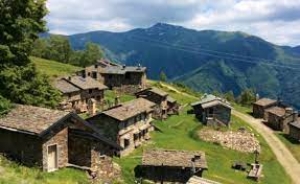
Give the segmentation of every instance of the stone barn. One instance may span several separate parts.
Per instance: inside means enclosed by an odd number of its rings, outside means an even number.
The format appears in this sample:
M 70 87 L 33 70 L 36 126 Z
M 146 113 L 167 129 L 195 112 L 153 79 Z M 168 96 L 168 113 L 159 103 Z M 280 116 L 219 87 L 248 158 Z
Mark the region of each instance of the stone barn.
M 146 86 L 146 67 L 143 67 L 139 65 L 137 66 L 129 66 L 123 65 L 123 66 L 116 64 L 110 62 L 110 61 L 105 60 L 101 60 L 96 63 L 96 64 L 89 67 L 87 67 L 82 71 L 78 73 L 82 75 L 83 76 L 89 76 L 101 82 L 107 86 L 112 90 L 115 90 L 128 93 L 132 93 L 136 92 L 141 89 L 144 89 Z
M 253 103 L 253 116 L 256 118 L 265 118 L 265 110 L 271 107 L 276 106 L 277 106 L 278 102 L 279 101 L 267 98 L 262 98 Z
M 143 142 L 150 139 L 150 131 L 154 130 L 154 129 L 151 123 L 152 121 L 152 114 L 155 104 L 145 99 L 141 98 L 138 98 L 121 104 L 94 116 L 87 119 L 88 123 L 89 122 L 101 130 L 102 134 L 109 138 L 112 141 L 119 145 L 123 149 L 116 153 L 116 154 L 120 156 L 126 155 L 133 151 L 136 147 L 140 146 Z
M 106 86 L 101 83 L 90 77 L 70 76 L 71 77 L 67 77 L 59 79 L 54 82 L 54 87 L 59 90 L 62 94 L 63 98 L 63 100 L 60 105 L 60 109 L 63 110 L 74 110 L 77 112 L 86 112 L 88 109 L 88 104 L 87 106 L 88 101 L 93 99 L 95 100 L 97 105 L 99 105 L 103 102 L 104 96 L 104 92 L 107 88 Z
M 140 91 L 136 93 L 135 94 L 137 98 L 142 97 L 140 98 L 144 98 L 150 101 L 155 103 L 156 105 L 154 113 L 154 117 L 160 119 L 165 119 L 169 116 L 168 115 L 174 114 L 178 114 L 179 112 L 179 105 L 176 100 L 169 96 L 169 94 L 165 92 L 164 91 L 154 87 L 152 87 Z
M 296 120 L 298 116 L 298 113 L 294 111 L 291 107 L 285 107 L 275 106 L 265 110 L 265 114 L 266 120 L 267 125 L 274 129 L 275 130 L 284 131 L 282 132 L 287 133 L 289 132 L 289 128 L 288 124 L 291 122 L 297 121 Z
M 191 151 L 171 150 L 155 149 L 153 150 L 147 150 L 143 152 L 142 162 L 141 169 L 140 173 L 142 178 L 145 179 L 150 180 L 156 183 L 160 183 L 164 182 L 169 183 L 186 183 L 194 174 L 201 177 L 204 170 L 208 169 L 206 160 L 205 153 L 200 151 Z
M 300 119 L 299 117 L 293 122 L 289 123 L 289 136 L 294 139 L 298 141 L 300 141 Z
M 202 96 L 201 100 L 197 102 L 191 104 L 192 107 L 197 119 L 198 119 L 203 123 L 207 125 L 216 125 L 214 124 L 220 125 L 224 125 L 228 126 L 230 122 L 231 116 L 231 107 L 229 103 L 225 100 L 220 98 L 213 95 L 206 95 Z
M 73 166 L 99 172 L 104 176 L 113 176 L 113 167 L 111 157 L 115 149 L 121 149 L 118 145 L 110 141 L 98 133 L 97 129 L 73 113 L 69 113 L 62 111 L 52 110 L 38 107 L 22 105 L 15 105 L 14 109 L 0 119 L 0 152 L 9 158 L 16 160 L 27 166 L 37 166 L 48 172 L 54 171 L 62 167 Z

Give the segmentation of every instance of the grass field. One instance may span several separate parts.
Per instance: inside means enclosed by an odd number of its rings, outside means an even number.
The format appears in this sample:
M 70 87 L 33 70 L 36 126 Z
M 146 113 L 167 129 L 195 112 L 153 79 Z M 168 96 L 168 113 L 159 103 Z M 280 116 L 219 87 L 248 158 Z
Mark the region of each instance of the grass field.
M 286 146 L 291 152 L 298 161 L 299 163 L 300 161 L 300 145 L 299 141 L 294 140 L 288 137 L 289 136 L 283 133 L 276 133 L 276 135 Z
M 42 172 L 40 169 L 36 168 L 30 168 L 23 166 L 19 165 L 14 162 L 9 161 L 0 156 L 0 184 L 89 184 L 90 182 L 87 176 L 84 172 L 72 169 L 62 169 L 58 171 L 51 173 Z
M 43 59 L 35 57 L 30 57 L 31 61 L 35 64 L 38 70 L 39 71 L 53 78 L 60 76 L 62 76 L 74 73 L 76 71 L 78 71 L 82 68 L 71 65 L 58 62 L 50 60 Z

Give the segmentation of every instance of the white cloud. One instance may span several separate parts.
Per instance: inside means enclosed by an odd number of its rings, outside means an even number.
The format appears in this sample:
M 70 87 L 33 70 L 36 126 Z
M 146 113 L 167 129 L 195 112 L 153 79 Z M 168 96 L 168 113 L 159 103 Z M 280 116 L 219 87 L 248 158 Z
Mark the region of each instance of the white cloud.
M 154 24 L 158 22 L 174 23 L 196 29 L 214 29 L 234 31 L 241 31 L 260 36 L 267 40 L 279 44 L 300 45 L 300 33 L 298 33 L 300 20 L 300 0 L 220 0 L 216 1 L 206 0 L 127 0 L 91 0 L 87 1 L 71 0 L 60 1 L 58 0 L 48 0 L 47 5 L 51 13 L 47 17 L 48 25 L 51 32 L 69 34 L 96 30 L 123 31 L 138 27 L 146 27 Z

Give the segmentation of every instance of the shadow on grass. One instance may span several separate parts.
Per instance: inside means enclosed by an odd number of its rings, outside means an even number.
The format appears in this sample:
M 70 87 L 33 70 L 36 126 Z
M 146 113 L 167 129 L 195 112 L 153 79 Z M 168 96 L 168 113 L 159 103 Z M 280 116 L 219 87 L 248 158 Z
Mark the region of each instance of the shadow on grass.
M 291 143 L 296 145 L 300 145 L 300 142 L 297 140 L 289 136 L 288 134 L 280 133 L 279 135 L 281 136 Z

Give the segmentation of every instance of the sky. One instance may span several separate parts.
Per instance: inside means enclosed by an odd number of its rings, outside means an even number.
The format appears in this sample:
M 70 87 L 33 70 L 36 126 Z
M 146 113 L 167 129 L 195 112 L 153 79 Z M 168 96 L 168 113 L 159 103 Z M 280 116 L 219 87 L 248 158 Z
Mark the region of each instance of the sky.
M 78 33 L 100 30 L 119 32 L 125 31 L 136 28 L 145 28 L 150 27 L 158 22 L 178 25 L 198 30 L 212 29 L 226 31 L 241 31 L 261 37 L 266 40 L 276 44 L 293 46 L 300 45 L 300 0 L 83 0 L 47 0 L 47 6 L 49 13 L 46 18 L 48 28 L 51 33 L 55 33 L 68 35 Z

